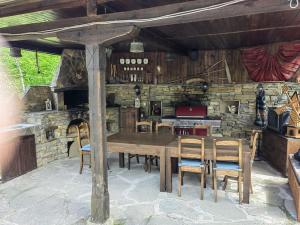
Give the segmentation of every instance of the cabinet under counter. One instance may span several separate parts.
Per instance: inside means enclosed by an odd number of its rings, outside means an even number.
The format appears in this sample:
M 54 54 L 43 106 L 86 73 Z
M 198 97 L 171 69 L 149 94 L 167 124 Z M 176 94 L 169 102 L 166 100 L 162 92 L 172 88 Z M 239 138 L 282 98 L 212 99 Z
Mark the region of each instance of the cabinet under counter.
M 37 168 L 36 150 L 35 141 L 35 135 L 26 135 L 24 136 L 15 136 L 5 140 L 1 141 L 0 169 L 1 179 L 2 182 L 5 182 L 14 178 L 22 175 Z

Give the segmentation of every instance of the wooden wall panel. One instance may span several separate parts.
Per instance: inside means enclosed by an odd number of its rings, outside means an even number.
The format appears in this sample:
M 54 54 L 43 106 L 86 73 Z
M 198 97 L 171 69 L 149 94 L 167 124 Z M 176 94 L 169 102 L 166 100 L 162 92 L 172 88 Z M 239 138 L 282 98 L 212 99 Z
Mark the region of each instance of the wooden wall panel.
M 130 83 L 130 74 L 136 74 L 139 78 L 137 79 L 143 79 L 143 83 L 154 84 L 154 83 L 163 84 L 174 83 L 179 84 L 190 78 L 201 78 L 210 83 L 215 83 L 226 84 L 228 81 L 226 73 L 224 60 L 226 59 L 231 73 L 232 82 L 237 83 L 245 83 L 250 82 L 247 72 L 243 66 L 240 55 L 240 50 L 216 50 L 214 51 L 199 51 L 199 55 L 198 59 L 193 61 L 187 56 L 181 56 L 177 55 L 173 61 L 167 61 L 166 57 L 166 53 L 162 52 L 140 53 L 136 54 L 126 53 L 113 53 L 108 66 L 108 75 L 107 79 L 108 83 Z M 144 58 L 149 58 L 149 65 L 139 65 L 135 64 L 123 65 L 120 64 L 120 58 L 126 59 L 127 58 L 131 59 Z M 131 68 L 143 66 L 143 71 L 132 70 L 124 71 L 124 67 Z M 116 72 L 116 76 L 113 76 L 111 72 L 114 64 L 117 70 Z

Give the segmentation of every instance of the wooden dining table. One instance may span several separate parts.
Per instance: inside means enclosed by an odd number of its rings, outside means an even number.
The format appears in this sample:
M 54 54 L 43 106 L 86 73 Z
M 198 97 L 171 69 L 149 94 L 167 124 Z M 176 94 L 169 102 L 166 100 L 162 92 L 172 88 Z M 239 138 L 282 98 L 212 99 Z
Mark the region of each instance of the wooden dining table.
M 171 134 L 143 133 L 139 133 L 124 131 L 119 132 L 119 133 L 109 136 L 107 141 L 108 143 L 108 151 L 110 152 L 119 153 L 119 165 L 122 169 L 125 165 L 124 153 L 143 155 L 151 155 L 160 157 L 160 192 L 172 192 L 172 170 L 171 166 L 172 162 L 172 158 L 178 158 L 178 140 L 177 136 Z M 243 203 L 249 203 L 250 191 L 249 192 L 251 178 L 250 159 L 250 151 L 248 146 L 244 142 L 243 147 Z M 208 161 L 213 159 L 213 139 L 220 140 L 234 140 L 231 138 L 209 137 L 205 137 L 205 157 Z M 233 156 L 237 152 L 225 147 L 223 149 L 219 149 L 218 153 L 227 156 Z
M 165 170 L 166 166 L 165 165 L 166 147 L 169 143 L 173 142 L 176 138 L 174 135 L 166 133 L 167 134 L 147 133 L 138 133 L 124 130 L 116 134 L 109 136 L 107 141 L 108 143 L 108 152 L 114 152 L 119 153 L 119 165 L 122 169 L 125 165 L 124 153 L 143 155 L 149 155 L 156 156 L 160 157 L 160 191 L 165 193 L 166 189 L 166 174 Z

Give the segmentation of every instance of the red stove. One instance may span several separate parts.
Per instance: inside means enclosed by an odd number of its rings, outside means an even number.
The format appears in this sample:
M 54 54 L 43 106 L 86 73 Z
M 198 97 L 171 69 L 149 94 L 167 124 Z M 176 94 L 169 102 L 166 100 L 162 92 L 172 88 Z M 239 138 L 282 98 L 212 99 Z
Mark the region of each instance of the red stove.
M 216 117 L 208 117 L 207 114 L 207 108 L 208 107 L 199 105 L 197 106 L 180 106 L 176 107 L 175 114 L 177 116 L 169 117 L 164 117 L 162 118 L 162 122 L 164 122 L 173 123 L 175 130 L 176 134 L 181 135 L 192 135 L 193 133 L 193 128 L 195 124 L 203 125 L 207 125 L 211 126 L 212 130 L 214 128 L 220 128 L 221 124 L 221 119 Z M 196 131 L 196 135 L 202 136 L 206 136 L 207 134 L 205 129 L 197 129 Z
M 176 108 L 176 117 L 179 118 L 203 118 L 207 117 L 207 107 L 205 106 L 181 106 Z

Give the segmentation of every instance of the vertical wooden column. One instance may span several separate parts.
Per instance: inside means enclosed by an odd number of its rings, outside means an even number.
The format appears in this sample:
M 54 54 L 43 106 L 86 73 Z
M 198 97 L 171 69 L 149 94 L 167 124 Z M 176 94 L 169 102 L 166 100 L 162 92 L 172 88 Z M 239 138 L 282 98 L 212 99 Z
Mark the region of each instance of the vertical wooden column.
M 86 45 L 86 62 L 88 74 L 89 92 L 89 102 L 90 124 L 90 140 L 92 152 L 92 185 L 91 208 L 91 222 L 97 224 L 101 224 L 106 222 L 110 215 L 107 170 L 107 148 L 106 125 L 106 97 L 105 84 L 106 62 L 106 56 L 105 47 L 97 44 L 92 44 L 90 45 Z

